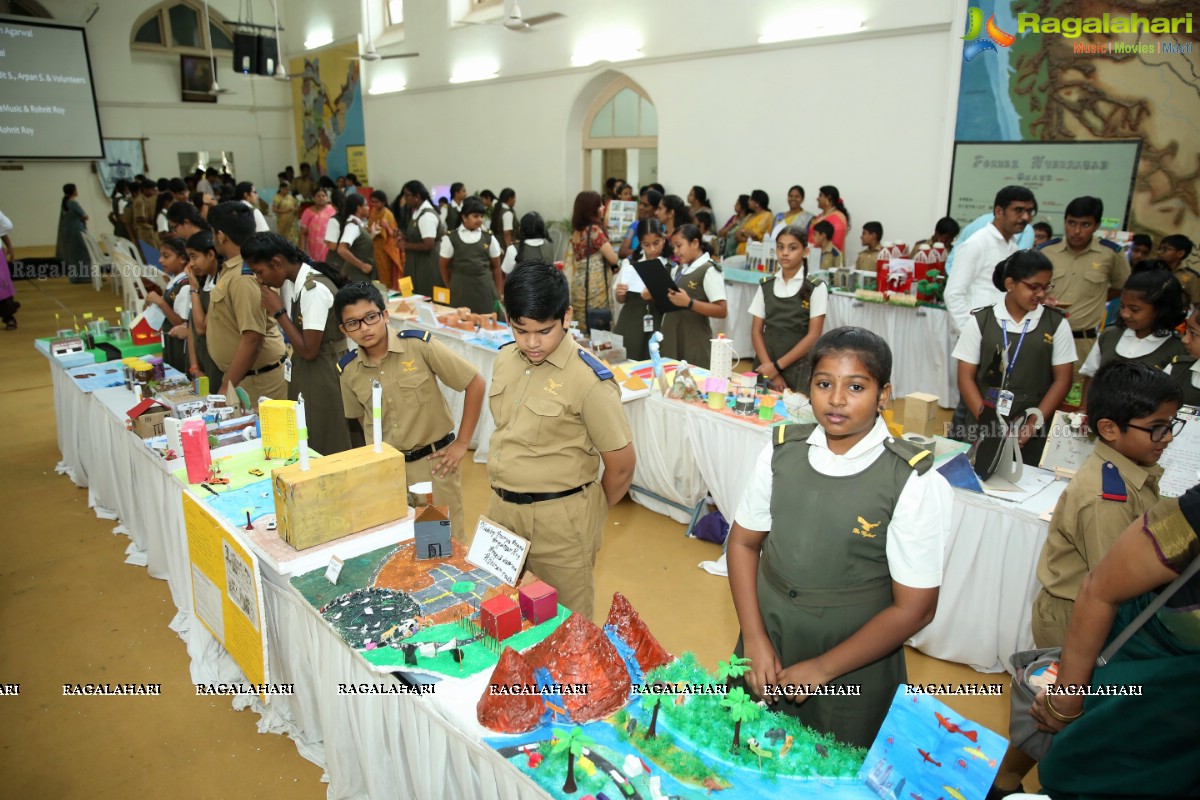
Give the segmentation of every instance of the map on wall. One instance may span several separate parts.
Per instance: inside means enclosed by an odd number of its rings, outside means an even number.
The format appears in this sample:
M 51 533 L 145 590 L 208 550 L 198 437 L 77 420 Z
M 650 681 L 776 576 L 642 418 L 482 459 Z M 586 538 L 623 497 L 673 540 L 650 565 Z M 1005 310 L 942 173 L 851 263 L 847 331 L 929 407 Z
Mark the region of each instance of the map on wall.
M 290 61 L 289 69 L 292 76 L 293 101 L 299 161 L 311 164 L 316 175 L 340 176 L 349 171 L 347 148 L 365 145 L 362 96 L 357 44 L 350 43 L 342 46 L 327 48 Z
M 1136 175 L 1129 228 L 1158 237 L 1176 232 L 1200 239 L 1200 30 L 1185 17 L 1194 8 L 1190 0 L 1164 0 L 1152 4 L 1130 0 L 970 0 L 965 34 L 956 135 L 959 141 L 1078 141 L 1139 138 L 1144 140 Z

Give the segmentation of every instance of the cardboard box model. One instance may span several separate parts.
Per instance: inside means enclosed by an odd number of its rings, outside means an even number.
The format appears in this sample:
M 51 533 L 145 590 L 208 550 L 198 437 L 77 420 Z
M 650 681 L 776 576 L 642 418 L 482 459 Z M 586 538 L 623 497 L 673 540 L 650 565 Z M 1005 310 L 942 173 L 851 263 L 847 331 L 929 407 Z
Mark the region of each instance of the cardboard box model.
M 127 412 L 131 430 L 142 439 L 164 434 L 164 421 L 171 413 L 168 407 L 152 399 L 145 399 Z
M 386 442 L 379 453 L 369 446 L 311 460 L 309 470 L 302 471 L 297 463 L 272 470 L 278 535 L 296 549 L 301 550 L 406 517 L 409 510 L 403 491 L 390 491 L 388 487 L 406 487 L 405 456 Z
M 932 394 L 916 392 L 905 396 L 904 401 L 903 428 L 906 433 L 914 433 L 923 436 L 931 436 L 942 433 L 936 419 L 938 404 L 938 397 Z
M 447 558 L 452 555 L 451 534 L 451 525 L 448 515 L 448 507 L 430 505 L 416 509 L 414 520 L 414 554 L 416 559 L 421 560 Z
M 519 604 L 523 616 L 534 624 L 539 624 L 553 618 L 558 614 L 557 590 L 540 580 L 519 588 Z
M 487 634 L 498 641 L 506 639 L 520 631 L 521 623 L 521 611 L 517 604 L 507 595 L 496 595 L 482 603 L 480 607 L 480 624 Z

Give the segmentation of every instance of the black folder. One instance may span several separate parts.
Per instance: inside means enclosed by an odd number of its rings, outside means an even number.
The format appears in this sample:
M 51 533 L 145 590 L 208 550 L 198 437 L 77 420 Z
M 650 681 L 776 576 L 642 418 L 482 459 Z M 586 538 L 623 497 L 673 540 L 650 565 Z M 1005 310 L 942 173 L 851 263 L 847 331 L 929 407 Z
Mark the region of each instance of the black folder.
M 679 290 L 669 271 L 659 259 L 634 264 L 634 268 L 650 292 L 654 303 L 658 310 L 664 313 L 683 310 L 683 307 L 672 304 L 667 294 L 671 290 Z

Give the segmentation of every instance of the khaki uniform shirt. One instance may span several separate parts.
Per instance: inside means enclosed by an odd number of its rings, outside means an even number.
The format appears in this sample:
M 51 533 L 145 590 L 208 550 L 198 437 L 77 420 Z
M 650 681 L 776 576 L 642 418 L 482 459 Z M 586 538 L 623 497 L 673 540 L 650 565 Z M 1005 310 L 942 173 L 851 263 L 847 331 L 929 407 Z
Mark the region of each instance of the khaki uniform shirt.
M 264 336 L 262 346 L 257 357 L 248 369 L 255 370 L 280 362 L 287 351 L 279 326 L 274 319 L 263 309 L 260 285 L 253 274 L 242 274 L 242 257 L 238 256 L 227 261 L 220 270 L 210 296 L 206 337 L 209 354 L 222 372 L 228 371 L 243 332 L 254 332 Z
M 371 363 L 362 349 L 343 369 L 340 379 L 344 411 L 347 418 L 362 418 L 367 443 L 373 441 L 374 425 L 372 410 L 372 381 L 377 380 L 382 384 L 381 417 L 383 441 L 402 451 L 410 451 L 435 443 L 454 430 L 454 423 L 438 384 L 438 379 L 456 391 L 463 391 L 479 373 L 474 366 L 432 337 L 427 341 L 412 337 L 401 337 L 389 328 L 388 351 L 378 363 Z
M 1094 238 L 1083 252 L 1076 254 L 1069 249 L 1066 240 L 1062 239 L 1043 246 L 1040 251 L 1047 256 L 1053 265 L 1054 296 L 1060 308 L 1069 313 L 1068 321 L 1073 331 L 1092 330 L 1104 320 L 1109 288 L 1121 289 L 1131 273 L 1130 265 L 1123 254 L 1102 244 Z
M 821 269 L 827 271 L 844 267 L 844 260 L 843 253 L 834 246 L 830 245 L 829 249 L 822 252 L 821 261 Z
M 882 247 L 877 247 L 873 249 L 865 249 L 859 253 L 856 259 L 855 268 L 858 271 L 876 272 L 878 255 Z
M 631 430 L 620 400 L 620 389 L 613 380 L 601 380 L 579 354 L 581 349 L 568 334 L 541 364 L 533 365 L 515 344 L 503 348 L 494 365 L 488 403 L 496 425 L 490 444 L 488 471 L 491 486 L 517 492 L 541 493 L 564 491 L 597 481 L 601 453 L 622 449 L 632 442 Z
M 1098 441 L 1093 452 L 1083 464 L 1057 503 L 1038 564 L 1037 575 L 1048 594 L 1064 599 L 1075 600 L 1086 575 L 1110 549 L 1115 541 L 1133 521 L 1159 501 L 1158 483 L 1164 471 L 1161 466 L 1141 467 L 1103 442 Z M 1125 502 L 1104 499 L 1101 495 L 1103 470 L 1106 462 L 1114 463 L 1124 481 L 1127 497 Z
M 1188 300 L 1189 305 L 1195 305 L 1200 304 L 1200 278 L 1195 271 L 1186 267 L 1182 261 L 1181 265 L 1172 272 L 1173 275 L 1180 283 Z

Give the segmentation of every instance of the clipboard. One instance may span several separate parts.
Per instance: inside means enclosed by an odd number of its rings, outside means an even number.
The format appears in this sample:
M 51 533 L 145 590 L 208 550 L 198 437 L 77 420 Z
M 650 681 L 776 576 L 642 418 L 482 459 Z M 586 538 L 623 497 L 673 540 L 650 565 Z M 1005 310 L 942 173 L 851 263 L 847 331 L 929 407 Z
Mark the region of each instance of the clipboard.
M 658 259 L 633 264 L 634 268 L 650 292 L 654 303 L 658 310 L 664 313 L 681 310 L 682 308 L 671 303 L 667 293 L 671 290 L 679 290 L 666 267 Z

